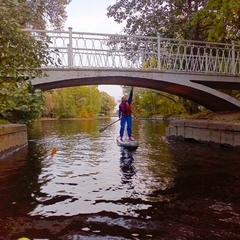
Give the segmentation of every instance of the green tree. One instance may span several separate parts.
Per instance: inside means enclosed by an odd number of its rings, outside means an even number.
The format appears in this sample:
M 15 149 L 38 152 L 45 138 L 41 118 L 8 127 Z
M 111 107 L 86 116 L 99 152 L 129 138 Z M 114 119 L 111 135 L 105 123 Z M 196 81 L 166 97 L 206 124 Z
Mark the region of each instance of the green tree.
M 66 88 L 62 89 L 58 89 L 53 91 L 54 107 L 54 116 L 62 118 L 65 118 L 76 117 L 76 116 L 78 112 L 75 102 L 74 96 L 72 94 L 71 96 L 72 90 L 72 88 Z
M 147 117 L 159 115 L 163 116 L 171 114 L 178 114 L 183 113 L 186 111 L 181 103 L 181 98 L 178 98 L 180 97 L 169 94 L 163 93 L 159 91 L 140 88 L 135 88 L 134 90 L 133 101 L 132 105 L 133 115 L 137 117 Z M 124 89 L 126 89 L 125 86 Z
M 13 122 L 31 123 L 36 118 L 37 118 L 42 110 L 42 95 L 41 90 L 31 94 L 31 81 L 26 80 L 42 76 L 43 72 L 39 70 L 42 65 L 48 65 L 49 62 L 53 62 L 48 50 L 48 41 L 44 42 L 37 40 L 27 33 L 22 31 L 23 27 L 38 26 L 37 20 L 41 18 L 43 23 L 45 20 L 45 26 L 49 23 L 58 26 L 57 23 L 56 18 L 52 17 L 50 20 L 47 18 L 50 5 L 55 3 L 53 1 L 48 5 L 49 1 L 5 0 L 0 0 L 0 29 L 1 33 L 0 40 L 0 100 L 1 104 L 0 113 L 0 118 L 9 120 Z M 30 6 L 40 5 L 42 16 L 37 15 L 39 11 L 33 11 Z M 59 21 L 65 18 L 58 17 Z M 50 12 L 53 17 L 55 12 Z M 45 5 L 41 5 L 44 2 L 45 2 Z M 24 99 L 21 99 L 21 94 Z M 43 6 L 49 6 L 46 8 Z
M 101 95 L 99 91 L 96 86 L 84 86 L 80 87 L 72 87 L 61 89 L 59 89 L 52 91 L 52 94 L 54 105 L 53 115 L 60 118 L 65 117 L 84 117 L 91 118 L 95 116 L 100 112 L 101 106 Z
M 38 69 L 41 65 L 47 64 L 52 60 L 48 53 L 47 44 L 40 41 L 36 41 L 33 37 L 26 33 L 22 31 L 21 26 L 9 13 L 9 8 L 4 6 L 0 6 L 0 28 L 1 32 L 0 41 L 0 52 L 1 56 L 0 61 L 0 83 L 7 82 L 12 82 L 23 81 L 27 78 L 37 77 L 42 75 L 42 71 Z M 12 6 L 18 5 L 10 0 L 6 0 L 12 3 L 9 7 Z
M 33 121 L 41 116 L 41 111 L 45 108 L 42 100 L 42 92 L 39 90 L 37 90 L 33 93 L 29 93 L 29 87 L 32 84 L 26 84 L 26 82 L 20 83 L 10 83 L 6 82 L 1 85 L 0 92 L 0 113 L 2 118 L 8 120 L 13 123 L 26 123 L 30 125 L 34 122 Z
M 187 39 L 193 39 L 197 40 L 201 39 L 199 28 L 200 26 L 198 22 L 196 22 L 193 27 L 192 23 L 194 15 L 200 8 L 204 8 L 208 0 L 197 0 L 193 1 L 187 0 L 152 0 L 148 1 L 144 0 L 129 0 L 127 1 L 123 0 L 119 0 L 114 4 L 108 7 L 107 17 L 113 17 L 117 23 L 126 23 L 124 29 L 124 33 L 130 34 L 156 36 L 158 32 L 161 36 L 175 38 L 175 37 Z
M 116 103 L 113 97 L 109 96 L 106 92 L 102 92 L 100 93 L 101 95 L 101 107 L 100 114 L 108 116 L 110 116 L 114 109 L 116 105 Z
M 209 0 L 204 8 L 199 9 L 199 11 L 195 14 L 193 24 L 199 23 L 201 27 L 199 27 L 205 31 L 200 34 L 203 34 L 205 39 L 210 41 L 223 42 L 231 42 L 233 40 L 240 42 L 240 36 L 239 32 L 240 26 L 240 0 Z
M 49 27 L 52 27 L 57 29 L 61 29 L 67 17 L 65 8 L 72 0 L 0 0 L 0 8 L 7 8 L 7 14 L 6 19 L 10 16 L 17 21 L 19 25 L 23 28 L 45 29 Z
M 97 87 L 98 86 L 88 86 L 87 89 L 87 93 L 85 105 L 89 113 L 91 113 L 91 117 L 93 117 L 97 115 L 100 111 L 101 107 L 101 97 L 100 92 Z
M 42 112 L 42 116 L 45 117 L 54 117 L 54 104 L 53 95 L 52 91 L 45 91 L 47 92 L 43 92 L 43 98 L 45 106 L 44 110 Z

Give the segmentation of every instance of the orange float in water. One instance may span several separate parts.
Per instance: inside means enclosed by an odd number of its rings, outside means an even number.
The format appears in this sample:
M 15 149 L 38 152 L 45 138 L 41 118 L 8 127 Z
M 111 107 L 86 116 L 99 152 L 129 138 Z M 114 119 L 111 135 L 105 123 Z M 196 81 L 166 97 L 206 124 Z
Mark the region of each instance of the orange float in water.
M 53 148 L 51 155 L 52 158 L 57 151 L 57 149 L 55 148 Z

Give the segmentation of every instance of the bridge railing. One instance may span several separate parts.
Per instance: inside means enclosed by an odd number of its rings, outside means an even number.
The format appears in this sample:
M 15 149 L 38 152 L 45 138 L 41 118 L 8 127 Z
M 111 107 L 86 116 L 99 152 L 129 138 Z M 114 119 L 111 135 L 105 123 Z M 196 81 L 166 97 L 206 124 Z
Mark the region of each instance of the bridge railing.
M 49 50 L 55 63 L 46 67 L 56 67 L 56 65 L 61 68 L 100 68 L 143 69 L 176 72 L 189 72 L 206 73 L 240 75 L 240 45 L 233 44 L 225 44 L 210 42 L 191 41 L 178 39 L 162 38 L 158 35 L 157 37 L 138 36 L 111 34 L 105 34 L 78 32 L 73 32 L 71 28 L 67 31 L 23 30 L 29 32 L 35 37 L 44 41 L 48 38 L 50 39 Z

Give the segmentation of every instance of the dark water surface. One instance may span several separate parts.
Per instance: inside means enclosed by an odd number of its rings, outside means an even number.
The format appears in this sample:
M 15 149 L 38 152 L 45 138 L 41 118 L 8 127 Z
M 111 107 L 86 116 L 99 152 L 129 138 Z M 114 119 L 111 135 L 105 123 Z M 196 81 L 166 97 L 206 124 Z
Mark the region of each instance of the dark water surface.
M 124 150 L 115 144 L 119 129 L 119 123 L 114 124 L 102 133 L 98 130 L 116 119 L 100 120 L 74 120 L 37 122 L 34 129 L 29 132 L 29 145 L 18 152 L 0 162 L 0 239 L 17 239 L 21 237 L 26 237 L 30 239 L 107 239 L 212 239 L 240 239 L 240 152 L 229 149 L 211 148 L 207 145 L 185 142 L 166 141 L 164 137 L 166 122 L 156 121 L 134 120 L 133 125 L 133 137 L 141 142 L 139 148 L 135 151 Z M 56 154 L 51 158 L 52 148 L 57 148 Z

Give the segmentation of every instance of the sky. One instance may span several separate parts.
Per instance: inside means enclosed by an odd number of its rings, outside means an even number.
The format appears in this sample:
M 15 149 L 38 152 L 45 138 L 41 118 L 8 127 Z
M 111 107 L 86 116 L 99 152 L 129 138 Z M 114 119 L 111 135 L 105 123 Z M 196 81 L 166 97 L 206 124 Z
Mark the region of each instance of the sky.
M 123 28 L 123 25 L 117 24 L 113 18 L 109 18 L 106 16 L 107 12 L 107 7 L 116 3 L 116 0 L 72 0 L 70 4 L 66 7 L 67 15 L 67 20 L 65 24 L 65 29 L 66 31 L 69 27 L 73 27 L 73 31 L 81 32 L 98 33 L 104 33 L 111 34 L 120 33 Z M 117 100 L 122 96 L 122 87 L 115 85 L 99 85 L 99 90 L 107 92 L 108 94 L 112 96 Z

